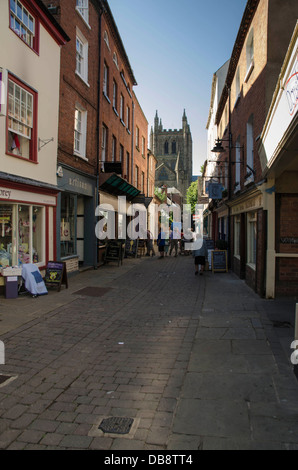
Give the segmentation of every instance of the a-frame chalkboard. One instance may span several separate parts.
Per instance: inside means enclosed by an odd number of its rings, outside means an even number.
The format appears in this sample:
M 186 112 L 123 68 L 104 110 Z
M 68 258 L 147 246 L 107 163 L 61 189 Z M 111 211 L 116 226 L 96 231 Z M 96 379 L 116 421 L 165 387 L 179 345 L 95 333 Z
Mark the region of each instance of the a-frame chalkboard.
M 66 263 L 65 262 L 55 261 L 49 261 L 47 264 L 45 276 L 44 281 L 46 286 L 56 288 L 60 293 L 61 285 L 64 284 L 68 289 L 68 281 L 67 276 Z
M 215 250 L 211 252 L 211 256 L 212 272 L 228 272 L 227 255 L 227 250 Z

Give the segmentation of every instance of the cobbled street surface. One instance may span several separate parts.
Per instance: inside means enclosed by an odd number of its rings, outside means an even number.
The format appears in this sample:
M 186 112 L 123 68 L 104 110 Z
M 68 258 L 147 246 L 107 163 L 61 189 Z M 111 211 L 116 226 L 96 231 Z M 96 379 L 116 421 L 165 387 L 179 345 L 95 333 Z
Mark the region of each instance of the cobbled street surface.
M 278 336 L 268 315 L 269 306 L 277 305 L 261 299 L 233 274 L 208 272 L 201 276 L 194 276 L 193 258 L 189 256 L 160 260 L 156 257 L 124 260 L 121 267 L 111 263 L 96 270 L 87 271 L 69 279 L 69 288 L 34 299 L 28 296 L 0 300 L 0 339 L 5 343 L 5 365 L 0 365 L 0 373 L 13 379 L 0 386 L 0 449 L 96 449 L 103 450 L 252 449 L 296 449 L 298 442 L 298 384 L 289 360 L 292 329 L 286 329 Z M 102 431 L 99 427 L 104 418 L 133 418 L 131 430 L 123 435 Z M 92 289 L 78 293 L 87 287 Z

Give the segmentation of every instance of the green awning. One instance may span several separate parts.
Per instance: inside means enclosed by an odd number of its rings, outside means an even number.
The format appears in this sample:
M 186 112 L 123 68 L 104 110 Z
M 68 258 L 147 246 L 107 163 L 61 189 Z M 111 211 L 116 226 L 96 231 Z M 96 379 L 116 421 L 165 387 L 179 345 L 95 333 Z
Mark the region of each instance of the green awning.
M 118 175 L 114 173 L 100 173 L 99 189 L 115 196 L 125 196 L 129 200 L 133 199 L 140 194 L 140 190 L 139 190 L 124 179 Z

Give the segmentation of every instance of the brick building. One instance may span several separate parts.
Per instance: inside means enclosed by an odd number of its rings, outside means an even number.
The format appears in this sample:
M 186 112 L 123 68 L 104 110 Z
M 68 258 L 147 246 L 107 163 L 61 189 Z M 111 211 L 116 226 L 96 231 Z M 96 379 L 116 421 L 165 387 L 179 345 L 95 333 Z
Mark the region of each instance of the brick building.
M 98 84 L 100 77 L 99 59 L 100 54 L 99 35 L 102 9 L 99 1 L 54 0 L 50 3 L 44 0 L 45 4 L 68 34 L 70 41 L 62 52 L 61 59 L 58 149 L 57 178 L 57 183 L 60 190 L 57 208 L 57 259 L 65 261 L 69 272 L 78 270 L 79 265 L 97 265 L 97 242 L 94 229 L 95 223 L 95 217 L 98 158 L 99 150 L 98 127 L 99 103 L 99 89 Z
M 116 229 L 125 233 L 129 217 L 124 217 L 118 207 L 118 196 L 126 196 L 126 210 L 128 214 L 132 203 L 138 195 L 137 201 L 140 202 L 141 194 L 143 203 L 148 195 L 148 161 L 147 155 L 148 143 L 148 122 L 145 116 L 133 89 L 137 84 L 119 32 L 107 1 L 103 1 L 104 10 L 101 26 L 101 45 L 100 60 L 101 78 L 99 126 L 100 150 L 99 195 L 100 204 L 109 204 L 116 215 Z M 116 230 L 115 237 L 119 235 Z
M 1 2 L 0 29 L 1 52 L 0 57 L 0 146 L 1 169 L 0 174 L 0 220 L 1 224 L 0 243 L 0 268 L 31 263 L 35 263 L 43 273 L 49 259 L 56 256 L 56 217 L 58 189 L 56 184 L 58 126 L 60 63 L 60 55 L 69 38 L 40 0 L 12 0 Z M 3 286 L 3 278 L 0 276 L 0 286 Z
M 95 229 L 98 215 L 96 209 L 99 204 L 108 204 L 116 214 L 116 228 L 125 221 L 125 216 L 118 217 L 118 195 L 127 197 L 126 212 L 135 197 L 147 191 L 147 167 L 148 123 L 132 88 L 137 84 L 118 30 L 107 1 L 103 0 L 54 0 L 50 3 L 44 0 L 46 5 L 71 38 L 63 52 L 61 60 L 58 157 L 57 178 L 60 191 L 57 208 L 57 258 L 66 261 L 68 272 L 78 270 L 79 266 L 96 266 L 102 257 L 104 243 L 98 242 Z M 118 234 L 116 229 L 115 238 Z
M 221 200 L 213 200 L 210 206 L 215 217 L 214 237 L 227 240 L 228 245 L 230 267 L 257 292 L 261 295 L 266 295 L 266 262 L 268 214 L 267 209 L 267 182 L 264 176 L 259 153 L 260 139 L 280 71 L 298 14 L 298 3 L 293 0 L 281 3 L 276 0 L 248 0 L 234 46 L 223 91 L 219 101 L 215 121 L 219 140 L 215 149 L 217 154 L 216 175 L 226 190 Z
M 259 151 L 263 174 L 267 178 L 266 203 L 268 216 L 266 269 L 266 297 L 273 297 L 280 295 L 298 295 L 298 149 L 298 102 L 297 98 L 298 44 L 298 22 L 295 27 L 277 82 L 275 90 L 260 140 Z

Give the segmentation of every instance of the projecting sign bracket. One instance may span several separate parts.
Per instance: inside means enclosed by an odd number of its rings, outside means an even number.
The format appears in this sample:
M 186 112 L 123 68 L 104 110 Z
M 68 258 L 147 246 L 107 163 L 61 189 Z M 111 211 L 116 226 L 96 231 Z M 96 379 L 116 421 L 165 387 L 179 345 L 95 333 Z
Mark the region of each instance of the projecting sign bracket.
M 38 149 L 40 152 L 40 149 L 49 143 L 49 142 L 54 141 L 54 137 L 51 137 L 53 138 L 43 140 L 39 138 L 38 139 Z M 42 142 L 42 146 L 41 144 Z

